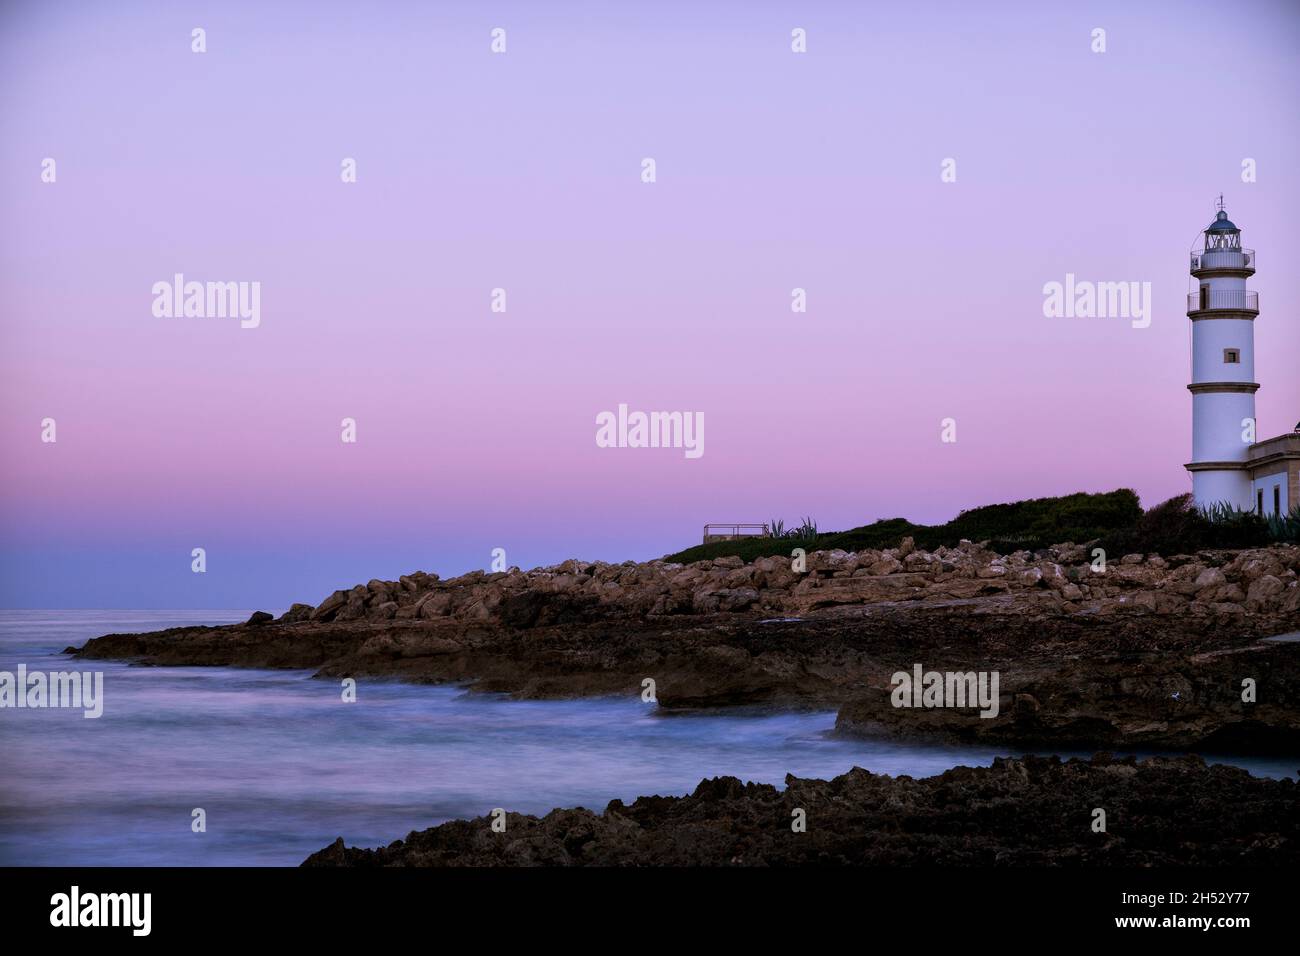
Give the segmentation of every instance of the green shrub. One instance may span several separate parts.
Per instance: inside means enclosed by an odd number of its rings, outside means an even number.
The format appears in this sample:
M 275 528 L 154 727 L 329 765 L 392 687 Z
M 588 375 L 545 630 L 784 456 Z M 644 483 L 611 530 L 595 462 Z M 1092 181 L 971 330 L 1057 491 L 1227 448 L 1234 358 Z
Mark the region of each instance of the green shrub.
M 1296 505 L 1287 515 L 1269 515 L 1266 519 L 1270 539 L 1275 542 L 1286 543 L 1295 543 L 1300 542 L 1300 505 Z
M 751 538 L 696 546 L 668 556 L 666 560 L 686 563 L 736 554 L 748 562 L 758 557 L 779 554 L 788 555 L 793 545 L 810 550 L 842 549 L 848 551 L 896 547 L 904 537 L 911 536 L 919 547 L 933 550 L 941 545 L 954 546 L 962 539 L 991 542 L 991 546 L 1003 551 L 1034 550 L 1065 541 L 1085 542 L 1133 527 L 1143 514 L 1136 493 L 1126 488 L 1096 495 L 1084 493 L 986 506 L 965 511 L 946 524 L 934 526 L 917 525 L 901 518 L 886 519 L 844 532 L 818 533 L 816 523 L 807 517 L 799 528 L 786 531 L 787 538 Z
M 1191 494 L 1182 494 L 1147 510 L 1132 527 L 1104 537 L 1100 544 L 1110 555 L 1139 552 L 1165 554 L 1191 553 L 1205 549 L 1230 549 L 1263 546 L 1273 541 L 1293 540 L 1300 522 L 1286 516 L 1267 519 L 1252 511 L 1244 511 L 1222 502 L 1199 509 L 1193 506 Z

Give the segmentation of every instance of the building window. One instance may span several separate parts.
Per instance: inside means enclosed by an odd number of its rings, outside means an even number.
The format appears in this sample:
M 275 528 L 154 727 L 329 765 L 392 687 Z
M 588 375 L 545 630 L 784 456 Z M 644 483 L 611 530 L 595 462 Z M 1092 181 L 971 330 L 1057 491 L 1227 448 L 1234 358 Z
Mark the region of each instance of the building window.
M 1224 350 L 1224 362 L 1228 364 L 1236 364 L 1240 363 L 1240 352 L 1238 349 L 1228 348 Z
M 1262 517 L 1264 513 L 1264 493 L 1262 488 L 1257 491 L 1257 513 Z
M 1280 485 L 1275 485 L 1273 488 L 1273 511 L 1274 515 L 1280 515 L 1281 511 L 1280 504 Z

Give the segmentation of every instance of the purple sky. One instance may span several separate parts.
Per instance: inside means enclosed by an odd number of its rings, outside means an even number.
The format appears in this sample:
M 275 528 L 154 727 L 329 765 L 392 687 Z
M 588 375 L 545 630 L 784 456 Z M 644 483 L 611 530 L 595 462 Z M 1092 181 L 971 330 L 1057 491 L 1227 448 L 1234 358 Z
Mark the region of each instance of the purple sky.
M 284 607 L 353 583 L 422 568 L 448 574 L 486 566 L 496 546 L 523 568 L 574 556 L 644 560 L 697 542 L 704 522 L 815 518 L 823 529 L 847 529 L 886 516 L 939 522 L 980 503 L 1133 486 L 1148 506 L 1189 489 L 1190 416 L 1186 254 L 1221 191 L 1247 246 L 1258 249 L 1257 408 L 1261 438 L 1288 431 L 1300 417 L 1299 9 L 1292 3 L 708 3 L 168 3 L 7 3 L 0 18 L 0 605 L 26 607 Z M 241 330 L 237 320 L 153 317 L 151 286 L 179 271 L 191 279 L 261 282 L 261 327 Z M 704 412 L 707 451 L 596 448 L 595 415 L 618 407 Z M 1070 273 L 1087 280 L 1151 282 L 1154 320 L 1044 318 L 1042 286 Z M 809 53 L 790 53 L 791 28 L 807 29 Z M 509 52 L 492 55 L 489 30 L 505 27 Z M 207 548 L 208 573 L 190 573 L 192 547 Z M 792 288 L 807 288 L 808 313 L 790 312 Z M 358 443 L 340 442 L 342 418 L 357 419 Z M 488 310 L 493 287 L 507 289 L 507 313 Z M 191 28 L 207 29 L 207 53 L 191 53 Z M 342 158 L 357 159 L 358 182 L 340 182 Z M 940 442 L 942 418 L 957 419 L 958 442 Z M 658 182 L 640 182 L 641 158 L 656 159 Z M 40 441 L 43 418 L 57 419 L 57 444 Z M 939 181 L 944 158 L 957 159 L 957 182 Z M 57 160 L 57 182 L 41 183 L 43 158 Z M 1106 29 L 1107 52 L 1091 52 L 1092 28 Z M 1246 157 L 1257 161 L 1258 182 L 1241 182 Z

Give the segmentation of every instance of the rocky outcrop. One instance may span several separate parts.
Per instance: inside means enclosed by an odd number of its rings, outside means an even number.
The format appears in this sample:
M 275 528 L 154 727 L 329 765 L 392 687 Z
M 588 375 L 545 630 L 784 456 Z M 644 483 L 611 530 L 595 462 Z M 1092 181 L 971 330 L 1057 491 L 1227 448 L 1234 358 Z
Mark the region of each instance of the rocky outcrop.
M 829 607 L 915 601 L 931 602 L 1009 594 L 1022 606 L 1066 613 L 1240 616 L 1247 614 L 1300 615 L 1300 548 L 1291 545 L 1235 552 L 1210 552 L 1166 558 L 1133 554 L 1101 562 L 1084 547 L 1068 544 L 1033 553 L 1024 551 L 1003 556 L 971 542 L 930 552 L 917 549 L 909 537 L 896 549 L 808 553 L 804 571 L 789 557 L 765 557 L 745 565 L 737 556 L 683 565 L 661 561 L 615 564 L 571 560 L 552 567 L 491 573 L 476 571 L 447 581 L 423 572 L 335 591 L 308 614 L 296 604 L 281 621 L 440 620 L 499 623 L 518 628 L 601 619 L 743 612 L 802 614 Z
M 997 759 L 991 767 L 959 767 L 932 778 L 889 777 L 855 769 L 830 781 L 787 778 L 785 790 L 726 777 L 703 781 L 686 797 L 644 796 L 627 806 L 616 799 L 600 813 L 582 809 L 556 809 L 542 818 L 506 813 L 504 833 L 493 831 L 490 817 L 444 823 L 378 849 L 348 848 L 342 838 L 305 860 L 304 866 L 842 866 L 871 865 L 1020 866 L 1293 866 L 1300 863 L 1300 795 L 1294 781 L 1261 779 L 1229 766 L 1208 767 L 1197 757 L 1116 760 L 1101 753 L 1090 760 L 1047 758 Z M 1105 811 L 1105 832 L 1094 832 L 1097 808 Z M 793 830 L 800 810 L 806 831 Z
M 1072 656 L 1060 661 L 1007 662 L 999 675 L 997 714 L 983 717 L 976 706 L 896 707 L 891 683 L 885 681 L 843 704 L 837 716 L 837 729 L 853 736 L 934 739 L 972 745 L 1068 749 L 1117 748 L 1150 749 L 1193 749 L 1205 753 L 1300 753 L 1300 644 L 1264 641 L 1230 652 L 1178 656 L 1151 654 Z M 952 669 L 977 671 L 979 662 L 968 662 Z
M 1232 747 L 1239 738 L 1270 751 L 1299 752 L 1300 644 L 1260 642 L 1260 638 L 1300 629 L 1299 547 L 1280 547 L 1177 557 L 1122 556 L 1095 571 L 1091 552 L 1075 545 L 1002 556 L 973 543 L 928 553 L 907 543 L 883 552 L 815 552 L 800 571 L 784 558 L 721 559 L 684 566 L 659 562 L 613 565 L 573 561 L 529 572 L 473 573 L 445 581 L 423 572 L 335 592 L 314 608 L 297 604 L 278 620 L 95 638 L 77 652 L 83 658 L 132 659 L 144 664 L 312 668 L 323 678 L 390 676 L 425 682 L 453 681 L 528 698 L 638 693 L 652 679 L 660 707 L 674 709 L 740 704 L 840 708 L 840 731 L 851 734 L 937 736 L 1002 745 Z M 920 663 L 927 669 L 1000 673 L 999 717 L 985 720 L 970 710 L 895 708 L 890 704 L 890 675 Z M 1242 680 L 1249 678 L 1259 686 L 1255 702 L 1242 700 Z

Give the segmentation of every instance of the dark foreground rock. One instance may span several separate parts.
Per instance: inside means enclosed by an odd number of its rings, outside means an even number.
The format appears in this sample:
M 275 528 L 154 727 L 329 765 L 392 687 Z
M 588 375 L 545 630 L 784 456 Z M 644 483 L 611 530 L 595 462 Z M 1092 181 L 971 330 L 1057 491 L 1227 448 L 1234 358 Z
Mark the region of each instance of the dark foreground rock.
M 1207 765 L 1197 757 L 1115 760 L 1101 753 L 1090 760 L 1048 758 L 998 759 L 991 767 L 957 768 L 932 778 L 888 777 L 857 769 L 829 781 L 786 778 L 786 790 L 725 777 L 703 781 L 689 797 L 641 797 L 628 806 L 615 800 L 600 814 L 583 809 L 557 809 L 541 818 L 508 813 L 505 832 L 493 832 L 490 817 L 444 823 L 378 849 L 347 848 L 342 839 L 306 859 L 304 866 L 844 866 L 873 865 L 1294 866 L 1300 862 L 1300 793 L 1294 781 L 1256 779 L 1241 769 Z M 797 809 L 805 812 L 806 833 L 791 830 Z M 1097 808 L 1105 811 L 1105 833 L 1093 832 Z

